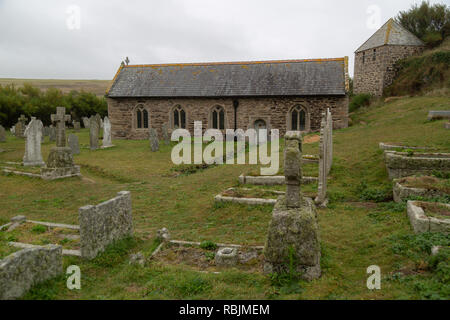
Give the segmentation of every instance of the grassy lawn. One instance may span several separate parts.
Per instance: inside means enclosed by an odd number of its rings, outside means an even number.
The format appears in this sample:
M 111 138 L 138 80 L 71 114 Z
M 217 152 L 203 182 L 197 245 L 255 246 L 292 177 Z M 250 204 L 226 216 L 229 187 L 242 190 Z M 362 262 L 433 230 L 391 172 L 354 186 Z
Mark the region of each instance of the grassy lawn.
M 418 97 L 399 100 L 358 111 L 353 117 L 354 125 L 350 128 L 334 131 L 334 160 L 329 187 L 330 204 L 328 209 L 319 209 L 319 222 L 321 230 L 323 277 L 310 283 L 300 282 L 293 286 L 271 279 L 259 272 L 243 272 L 236 268 L 217 274 L 202 273 L 188 265 L 151 261 L 144 267 L 129 264 L 128 254 L 139 251 L 148 257 L 158 244 L 154 241 L 157 230 L 167 226 L 173 239 L 199 242 L 206 241 L 247 245 L 264 245 L 272 206 L 248 206 L 233 204 L 214 204 L 214 196 L 231 187 L 237 187 L 239 174 L 254 172 L 257 167 L 249 165 L 231 165 L 215 166 L 190 174 L 174 175 L 170 146 L 162 145 L 160 152 L 150 153 L 149 141 L 114 141 L 116 148 L 94 151 L 87 149 L 89 141 L 88 131 L 84 130 L 77 134 L 81 144 L 81 154 L 74 157 L 76 164 L 80 165 L 83 177 L 49 182 L 31 178 L 0 174 L 0 225 L 8 222 L 11 217 L 21 214 L 30 219 L 72 224 L 78 224 L 78 208 L 88 204 L 97 204 L 113 197 L 120 191 L 128 190 L 132 192 L 133 214 L 136 237 L 121 242 L 96 259 L 89 262 L 73 257 L 63 259 L 66 267 L 73 264 L 80 266 L 82 274 L 82 291 L 71 291 L 66 288 L 64 276 L 33 288 L 25 298 L 30 299 L 52 298 L 57 299 L 398 299 L 449 298 L 449 288 L 440 283 L 433 275 L 426 250 L 417 250 L 418 244 L 449 244 L 449 236 L 439 235 L 414 236 L 407 218 L 405 205 L 392 202 L 392 185 L 388 179 L 378 142 L 388 142 L 433 147 L 450 153 L 450 132 L 443 129 L 444 121 L 428 122 L 426 118 L 429 110 L 450 110 L 449 97 Z M 7 166 L 4 162 L 21 162 L 24 150 L 24 141 L 9 135 L 6 143 L 0 144 L 0 166 Z M 382 289 L 370 291 L 366 286 L 366 268 L 371 265 L 380 265 L 382 273 Z M 0 231 L 0 255 L 7 253 L 8 234 Z M 315 143 L 304 145 L 304 154 L 317 154 L 319 145 Z M 44 160 L 53 145 L 46 140 L 43 146 Z M 317 164 L 312 164 L 305 170 L 308 175 L 316 175 Z M 284 190 L 284 186 L 270 187 L 244 186 L 259 189 Z M 303 187 L 306 193 L 314 193 L 318 184 Z

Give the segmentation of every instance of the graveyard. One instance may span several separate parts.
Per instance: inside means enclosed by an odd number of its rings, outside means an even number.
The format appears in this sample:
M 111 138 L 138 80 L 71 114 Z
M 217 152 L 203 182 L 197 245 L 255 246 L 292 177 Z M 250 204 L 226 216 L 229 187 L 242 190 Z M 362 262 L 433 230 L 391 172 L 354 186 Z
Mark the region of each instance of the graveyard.
M 0 142 L 0 226 L 8 225 L 0 231 L 0 259 L 19 252 L 20 248 L 10 243 L 25 243 L 46 248 L 52 257 L 55 253 L 54 245 L 61 245 L 63 270 L 72 265 L 79 265 L 82 271 L 82 290 L 67 290 L 65 274 L 60 273 L 30 288 L 21 298 L 26 299 L 425 299 L 448 298 L 449 288 L 428 262 L 432 246 L 450 246 L 450 241 L 444 230 L 415 234 L 409 211 L 414 203 L 406 202 L 408 196 L 394 202 L 393 188 L 398 181 L 406 186 L 427 188 L 427 181 L 433 185 L 438 179 L 438 202 L 448 202 L 449 178 L 445 161 L 426 173 L 438 175 L 425 181 L 390 180 L 381 144 L 394 146 L 392 151 L 411 155 L 424 153 L 441 154 L 450 153 L 450 138 L 443 125 L 448 120 L 427 121 L 428 112 L 432 110 L 450 110 L 448 97 L 424 96 L 396 100 L 361 109 L 352 115 L 353 125 L 349 128 L 332 131 L 332 164 L 328 174 L 321 178 L 327 170 L 327 162 L 318 161 L 322 137 L 318 131 L 302 137 L 302 154 L 296 152 L 296 142 L 290 144 L 289 159 L 284 159 L 285 137 L 280 137 L 280 169 L 278 175 L 289 180 L 287 188 L 285 183 L 249 183 L 249 178 L 258 176 L 260 165 L 175 166 L 171 160 L 171 151 L 176 142 L 155 144 L 145 140 L 140 141 L 103 139 L 102 132 L 92 140 L 92 127 L 106 126 L 92 118 L 90 129 L 68 128 L 69 119 L 58 112 L 53 119 L 66 127 L 63 138 L 57 131 L 55 142 L 46 136 L 41 145 L 42 159 L 48 168 L 47 160 L 52 153 L 61 152 L 65 167 L 79 167 L 80 174 L 53 180 L 41 178 L 41 167 L 24 166 L 25 139 L 16 137 L 7 129 L 5 142 Z M 262 253 L 267 240 L 273 211 L 307 210 L 304 204 L 314 200 L 317 205 L 315 227 L 318 233 L 311 243 L 320 257 L 307 279 L 290 280 L 288 276 L 269 276 L 264 271 L 268 259 L 271 268 L 276 269 L 276 238 L 270 250 Z M 112 230 L 113 236 L 105 241 L 94 228 L 103 225 L 101 211 L 125 194 L 128 190 L 132 205 L 125 204 L 128 222 L 122 231 Z M 382 290 L 368 290 L 366 286 L 366 267 L 377 264 L 382 269 Z M 445 219 L 445 207 L 424 207 L 429 217 Z M 254 203 L 216 200 L 218 195 L 224 198 L 275 200 L 267 203 Z M 78 139 L 79 152 L 70 153 L 65 140 L 72 134 Z M 16 216 L 26 216 L 26 223 L 18 224 L 8 232 Z M 302 176 L 296 175 L 295 168 L 303 154 Z M 83 221 L 91 213 L 99 217 L 95 223 Z M 275 203 L 277 198 L 286 194 L 286 204 Z M 325 190 L 326 199 L 319 197 L 319 190 Z M 300 187 L 303 198 L 298 198 Z M 101 147 L 105 140 L 108 148 Z

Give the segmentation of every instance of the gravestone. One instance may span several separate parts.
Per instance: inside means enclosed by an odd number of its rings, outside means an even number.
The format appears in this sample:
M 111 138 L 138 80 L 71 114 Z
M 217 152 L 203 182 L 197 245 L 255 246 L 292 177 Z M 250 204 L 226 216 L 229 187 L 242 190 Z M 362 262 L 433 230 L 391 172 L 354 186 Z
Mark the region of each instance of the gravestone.
M 49 141 L 52 142 L 56 141 L 56 128 L 52 125 L 50 125 L 48 131 L 49 129 Z
M 73 121 L 74 130 L 77 132 L 81 131 L 80 130 L 80 122 L 76 121 Z
M 318 194 L 315 200 L 316 204 L 321 207 L 326 207 L 328 202 L 327 195 L 327 184 L 328 162 L 330 161 L 329 154 L 329 142 L 330 144 L 329 135 L 329 129 L 327 121 L 327 116 L 324 114 L 322 114 L 321 128 L 320 132 L 319 155 L 319 173 Z
M 45 165 L 42 156 L 41 149 L 41 145 L 43 133 L 43 126 L 42 122 L 34 117 L 33 116 L 31 121 L 28 125 L 24 133 L 25 139 L 25 153 L 23 159 L 23 166 L 41 166 Z
M 107 148 L 112 146 L 111 135 L 111 124 L 108 117 L 105 117 L 104 121 L 103 130 L 103 141 L 102 146 L 103 148 Z
M 82 118 L 82 119 L 84 127 L 88 129 L 90 128 L 90 122 L 89 118 L 85 117 Z
M 0 126 L 0 142 L 6 142 L 6 133 L 5 129 L 1 124 Z
M 129 191 L 123 191 L 118 193 L 116 197 L 96 206 L 89 205 L 79 208 L 79 214 L 81 257 L 89 259 L 93 259 L 100 253 L 110 244 L 121 239 L 132 236 L 133 232 L 131 194 Z
M 285 164 L 284 168 L 287 187 L 286 197 L 282 196 L 278 200 L 274 208 L 268 232 L 268 235 L 264 250 L 264 272 L 270 274 L 278 273 L 279 274 L 288 273 L 294 271 L 300 274 L 303 279 L 307 280 L 311 280 L 319 278 L 321 274 L 320 263 L 320 250 L 319 229 L 317 221 L 317 215 L 314 203 L 311 199 L 302 197 L 301 192 L 301 154 L 297 139 L 289 139 L 287 135 L 286 139 Z
M 100 115 L 98 114 L 95 115 L 95 119 L 97 122 L 99 131 L 98 136 L 100 140 L 102 137 L 102 133 L 101 129 L 103 128 L 103 121 Z
M 151 128 L 150 128 L 149 132 L 149 136 L 150 146 L 152 152 L 157 152 L 159 149 L 159 144 L 158 135 L 155 129 Z
M 63 273 L 63 264 L 62 247 L 55 245 L 48 245 L 46 246 L 23 249 L 8 256 L 0 261 L 0 300 L 8 300 L 20 298 L 33 286 L 37 284 L 58 276 Z
M 48 126 L 44 126 L 43 131 L 43 135 L 45 136 L 49 136 L 49 131 L 50 131 Z
M 71 148 L 66 146 L 65 127 L 65 123 L 70 120 L 71 116 L 65 114 L 65 107 L 57 107 L 57 113 L 51 115 L 51 120 L 57 124 L 56 147 L 52 148 L 49 155 L 46 166 L 41 169 L 41 175 L 43 179 L 50 180 L 65 178 L 67 177 L 80 176 L 80 167 L 74 165 L 72 152 Z
M 18 120 L 18 122 L 15 127 L 15 136 L 19 138 L 24 138 L 24 134 L 26 127 L 26 122 L 29 120 L 23 115 L 22 114 Z
M 76 135 L 72 134 L 71 133 L 68 137 L 68 146 L 70 147 L 72 154 L 72 155 L 76 155 L 80 154 L 80 150 L 78 137 Z
M 438 111 L 429 111 L 428 116 L 428 120 L 437 120 L 446 119 L 450 119 L 450 110 L 442 110 Z
M 96 119 L 95 116 L 91 116 L 90 120 L 89 118 L 90 128 L 90 149 L 93 150 L 97 150 L 99 147 L 99 141 L 98 143 L 99 137 L 99 123 Z
M 444 129 L 450 129 L 450 122 L 448 122 L 444 124 Z
M 167 123 L 164 123 L 162 127 L 162 130 L 163 140 L 166 145 L 169 145 L 170 143 L 170 138 L 169 131 Z
M 10 128 L 10 132 L 14 135 L 15 135 L 15 126 L 13 126 Z

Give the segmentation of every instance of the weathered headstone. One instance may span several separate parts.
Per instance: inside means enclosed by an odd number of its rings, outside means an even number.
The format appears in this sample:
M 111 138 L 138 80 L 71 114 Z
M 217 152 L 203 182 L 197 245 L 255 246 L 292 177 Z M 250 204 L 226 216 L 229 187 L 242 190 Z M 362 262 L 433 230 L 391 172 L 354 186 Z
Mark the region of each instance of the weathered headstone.
M 22 114 L 18 120 L 18 122 L 15 127 L 15 136 L 19 138 L 24 138 L 24 134 L 26 127 L 26 122 L 29 120 L 23 115 Z
M 98 143 L 99 137 L 99 123 L 96 119 L 95 116 L 91 116 L 90 120 L 89 118 L 90 128 L 90 149 L 93 150 L 97 150 L 99 147 L 99 141 Z
M 75 131 L 78 132 L 80 131 L 80 122 L 76 121 L 73 121 L 73 126 Z
M 49 141 L 52 142 L 56 141 L 56 128 L 52 125 L 50 125 L 48 131 L 49 129 Z
M 25 139 L 25 153 L 23 159 L 23 166 L 41 166 L 45 165 L 42 156 L 41 149 L 41 145 L 43 133 L 43 126 L 42 122 L 34 117 L 33 116 L 31 121 L 28 125 L 24 133 Z
M 0 300 L 7 300 L 20 298 L 34 285 L 55 277 L 63 273 L 62 247 L 55 245 L 46 245 L 48 246 L 30 248 L 21 250 L 10 255 L 0 261 Z
M 320 135 L 319 152 L 319 173 L 318 194 L 314 202 L 321 207 L 326 207 L 328 202 L 327 195 L 327 178 L 329 157 L 329 129 L 327 125 L 327 117 L 324 113 L 322 116 Z
M 150 146 L 152 152 L 157 152 L 159 149 L 159 142 L 158 135 L 155 129 L 151 128 L 150 128 L 149 132 L 149 136 Z
M 168 124 L 164 123 L 162 127 L 162 132 L 163 140 L 166 145 L 169 145 L 170 143 L 170 137 L 169 133 Z
M 264 251 L 264 272 L 272 274 L 277 273 L 279 274 L 297 272 L 304 280 L 312 280 L 320 277 L 321 273 L 320 264 L 320 250 L 319 229 L 317 221 L 317 215 L 314 203 L 311 199 L 302 197 L 300 185 L 301 181 L 301 154 L 297 139 L 290 139 L 286 136 L 285 167 L 285 176 L 287 184 L 287 190 L 286 197 L 280 197 L 277 202 L 274 208 Z
M 88 129 L 90 128 L 90 119 L 86 117 L 83 117 L 82 119 L 84 127 Z
M 5 129 L 1 124 L 0 126 L 0 142 L 6 142 L 6 133 Z
M 81 254 L 83 258 L 93 259 L 100 253 L 110 244 L 119 240 L 133 235 L 132 211 L 131 200 L 131 194 L 128 190 L 117 193 L 117 197 L 96 206 L 89 205 L 79 208 L 80 237 L 81 241 Z
M 97 121 L 99 131 L 98 135 L 100 140 L 101 137 L 102 139 L 102 133 L 101 129 L 103 128 L 103 121 L 100 115 L 97 113 L 95 116 L 96 121 Z
M 446 129 L 450 129 L 450 122 L 448 122 L 444 124 L 444 128 Z
M 50 180 L 76 176 L 80 176 L 80 167 L 74 165 L 72 151 L 70 147 L 66 147 L 65 128 L 65 122 L 70 121 L 71 116 L 65 114 L 65 107 L 57 107 L 57 113 L 51 115 L 51 121 L 57 123 L 56 147 L 52 148 L 49 155 L 46 166 L 40 170 L 42 178 Z
M 103 148 L 107 148 L 112 146 L 111 135 L 111 124 L 108 117 L 105 117 L 104 121 L 103 130 L 103 141 L 102 146 Z
M 71 133 L 68 137 L 68 145 L 70 148 L 72 152 L 72 155 L 76 155 L 80 154 L 80 150 L 78 137 L 76 135 L 72 134 Z
M 15 135 L 15 126 L 13 126 L 10 128 L 10 132 L 14 135 Z

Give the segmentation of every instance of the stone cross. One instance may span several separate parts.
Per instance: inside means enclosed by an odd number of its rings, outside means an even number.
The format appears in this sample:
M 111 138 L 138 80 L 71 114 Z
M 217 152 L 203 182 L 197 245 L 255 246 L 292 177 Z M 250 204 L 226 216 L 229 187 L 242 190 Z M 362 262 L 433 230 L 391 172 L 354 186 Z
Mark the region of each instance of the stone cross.
M 66 145 L 65 128 L 65 122 L 67 122 L 71 120 L 71 116 L 65 114 L 65 108 L 63 107 L 57 107 L 57 113 L 51 115 L 51 121 L 57 123 L 57 129 L 56 146 L 59 147 L 65 147 Z
M 26 123 L 25 122 L 29 119 L 27 118 L 22 114 L 18 120 L 20 122 Z
M 286 134 L 285 139 L 284 171 L 287 188 L 286 195 L 286 206 L 289 208 L 300 208 L 302 200 L 301 193 L 301 181 L 302 175 L 301 164 L 302 154 L 301 156 L 302 142 L 302 137 L 300 132 L 291 131 Z

